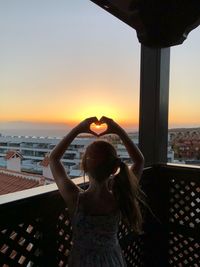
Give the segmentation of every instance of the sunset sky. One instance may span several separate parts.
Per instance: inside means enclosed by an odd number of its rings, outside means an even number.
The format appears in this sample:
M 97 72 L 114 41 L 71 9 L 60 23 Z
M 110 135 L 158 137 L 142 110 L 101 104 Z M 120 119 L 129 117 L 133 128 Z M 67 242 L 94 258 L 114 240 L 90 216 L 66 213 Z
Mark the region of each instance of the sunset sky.
M 139 119 L 139 93 L 140 45 L 137 39 L 135 31 L 88 0 L 41 0 L 1 0 L 0 5 L 0 98 L 0 122 L 4 123 L 11 122 L 32 122 L 73 124 L 89 116 L 95 116 L 100 117 L 104 115 L 111 117 L 121 124 L 136 127 Z M 170 94 L 169 127 L 184 126 L 200 126 L 200 110 L 199 106 L 200 92 L 200 55 L 199 51 L 200 35 L 200 27 L 191 33 L 183 45 L 171 48 Z

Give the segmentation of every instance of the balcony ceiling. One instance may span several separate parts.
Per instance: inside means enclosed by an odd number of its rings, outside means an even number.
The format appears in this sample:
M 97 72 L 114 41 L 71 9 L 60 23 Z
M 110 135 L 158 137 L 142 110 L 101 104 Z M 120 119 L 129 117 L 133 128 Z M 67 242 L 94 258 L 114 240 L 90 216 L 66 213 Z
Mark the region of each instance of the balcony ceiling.
M 154 47 L 167 47 L 181 44 L 187 37 L 188 33 L 200 24 L 200 0 L 90 0 L 98 5 L 130 26 L 136 30 L 139 42 L 147 46 Z

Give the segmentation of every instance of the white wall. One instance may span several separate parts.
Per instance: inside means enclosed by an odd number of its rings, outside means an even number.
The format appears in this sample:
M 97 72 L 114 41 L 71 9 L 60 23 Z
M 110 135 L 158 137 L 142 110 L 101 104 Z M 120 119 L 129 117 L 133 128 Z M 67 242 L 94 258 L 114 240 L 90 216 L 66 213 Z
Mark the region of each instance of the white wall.
M 53 180 L 54 180 L 51 170 L 49 165 L 46 167 L 43 166 L 43 176 L 47 178 L 49 178 Z
M 16 171 L 20 172 L 21 170 L 21 158 L 19 157 L 14 156 L 14 157 L 7 160 L 7 169 L 10 170 Z

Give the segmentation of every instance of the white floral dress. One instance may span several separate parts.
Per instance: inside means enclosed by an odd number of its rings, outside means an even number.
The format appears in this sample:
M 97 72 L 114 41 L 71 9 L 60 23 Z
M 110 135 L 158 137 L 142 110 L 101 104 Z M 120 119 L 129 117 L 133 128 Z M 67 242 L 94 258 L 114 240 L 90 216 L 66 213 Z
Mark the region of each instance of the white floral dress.
M 120 213 L 121 212 L 117 211 L 108 215 L 88 215 L 86 214 L 78 208 L 79 204 L 79 196 L 77 202 L 78 202 L 75 214 L 72 221 L 73 235 L 73 246 L 70 254 L 68 266 L 71 267 L 125 267 L 126 265 L 118 240 L 117 236 L 118 228 L 120 217 Z

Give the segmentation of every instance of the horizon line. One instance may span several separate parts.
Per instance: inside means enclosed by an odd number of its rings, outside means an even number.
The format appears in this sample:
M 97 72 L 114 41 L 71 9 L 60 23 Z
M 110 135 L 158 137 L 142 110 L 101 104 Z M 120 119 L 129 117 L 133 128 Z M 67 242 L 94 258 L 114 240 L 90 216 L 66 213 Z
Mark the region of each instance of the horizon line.
M 77 121 L 45 121 L 27 120 L 0 120 L 0 124 L 4 124 L 2 123 L 9 124 L 24 124 L 38 124 L 42 125 L 43 123 L 44 127 L 46 125 L 63 125 L 67 126 L 72 127 L 77 124 L 81 122 L 83 120 Z M 200 123 L 184 123 L 172 123 L 172 125 L 169 125 L 168 129 L 189 128 L 200 128 Z M 117 122 L 120 126 L 120 124 L 124 126 L 126 128 L 134 128 L 138 129 L 139 128 L 139 124 L 138 123 L 128 122 Z

